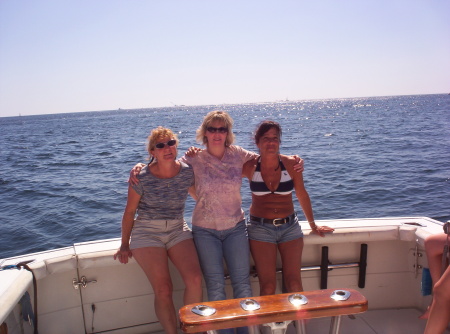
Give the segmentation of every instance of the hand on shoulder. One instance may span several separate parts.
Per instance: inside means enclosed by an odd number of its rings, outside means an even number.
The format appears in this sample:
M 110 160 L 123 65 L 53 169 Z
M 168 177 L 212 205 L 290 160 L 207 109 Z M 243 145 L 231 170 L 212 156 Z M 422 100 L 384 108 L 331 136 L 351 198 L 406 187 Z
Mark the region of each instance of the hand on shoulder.
M 287 169 L 293 169 L 297 172 L 299 172 L 299 173 L 304 171 L 304 160 L 298 156 L 297 155 L 289 156 L 284 155 L 280 155 L 281 159 L 283 163 Z
M 138 176 L 140 172 L 145 166 L 145 164 L 143 163 L 139 163 L 135 165 L 130 172 L 130 175 L 128 181 L 129 184 L 134 185 L 138 184 L 139 182 Z
M 203 151 L 203 149 L 192 146 L 185 152 L 185 155 L 188 157 L 194 157 L 199 153 Z

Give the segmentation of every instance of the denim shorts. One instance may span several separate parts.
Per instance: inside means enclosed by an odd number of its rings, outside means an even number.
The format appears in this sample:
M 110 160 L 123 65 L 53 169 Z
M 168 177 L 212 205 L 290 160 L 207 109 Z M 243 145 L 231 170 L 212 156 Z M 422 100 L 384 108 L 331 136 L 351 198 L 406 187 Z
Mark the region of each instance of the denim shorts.
M 248 236 L 250 240 L 272 243 L 277 244 L 286 242 L 301 238 L 303 237 L 303 233 L 297 217 L 295 214 L 295 218 L 291 222 L 276 226 L 272 224 L 260 222 L 248 219 L 247 224 Z
M 184 219 L 179 219 L 175 220 L 135 220 L 130 240 L 130 249 L 149 247 L 160 247 L 168 249 L 180 242 L 188 239 L 192 239 L 192 233 Z

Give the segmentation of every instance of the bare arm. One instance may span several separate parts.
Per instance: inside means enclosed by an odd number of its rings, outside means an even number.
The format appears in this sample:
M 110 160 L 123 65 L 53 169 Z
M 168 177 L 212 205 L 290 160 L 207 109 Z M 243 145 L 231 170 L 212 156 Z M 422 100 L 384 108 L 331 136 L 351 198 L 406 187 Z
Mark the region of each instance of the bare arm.
M 304 185 L 303 174 L 298 172 L 294 172 L 294 164 L 293 157 L 291 157 L 282 160 L 285 165 L 294 182 L 294 187 L 296 194 L 305 216 L 310 225 L 313 232 L 323 237 L 325 233 L 333 232 L 335 230 L 327 226 L 319 226 L 315 224 L 313 211 L 311 201 L 308 193 Z
M 128 183 L 132 185 L 135 185 L 139 183 L 138 176 L 140 172 L 145 165 L 144 163 L 139 163 L 135 165 L 130 172 L 130 177 L 129 175 Z
M 304 160 L 298 156 L 297 155 L 289 156 L 284 155 L 280 154 L 281 159 L 282 158 L 286 158 L 288 159 L 292 158 L 295 159 L 296 163 L 296 164 L 293 165 L 293 169 L 297 172 L 299 173 L 304 171 Z
M 246 177 L 247 179 L 251 180 L 251 178 L 255 169 L 256 169 L 257 160 L 258 156 L 257 156 L 252 159 L 248 161 L 243 165 L 242 176 L 242 177 Z
M 134 223 L 135 214 L 141 197 L 130 185 L 128 188 L 128 197 L 122 220 L 122 238 L 121 245 L 118 251 L 114 255 L 114 259 L 118 258 L 120 262 L 125 264 L 128 263 L 128 259 L 132 257 L 132 253 L 129 247 L 129 242 L 132 230 Z

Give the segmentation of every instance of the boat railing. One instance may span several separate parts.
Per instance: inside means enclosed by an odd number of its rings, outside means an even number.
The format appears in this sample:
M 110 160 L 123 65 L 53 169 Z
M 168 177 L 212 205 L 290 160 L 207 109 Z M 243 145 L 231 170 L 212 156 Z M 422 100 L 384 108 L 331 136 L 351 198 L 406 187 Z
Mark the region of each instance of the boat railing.
M 321 264 L 313 266 L 302 266 L 301 271 L 315 271 L 320 270 L 321 274 L 320 279 L 320 289 L 327 289 L 328 283 L 328 272 L 332 270 L 338 269 L 355 268 L 359 268 L 358 281 L 358 288 L 365 288 L 366 272 L 367 265 L 368 245 L 366 244 L 361 244 L 360 249 L 360 257 L 358 262 L 350 262 L 333 264 L 329 261 L 328 252 L 328 246 L 322 246 L 321 257 Z M 258 277 L 258 274 L 255 268 L 251 268 L 250 275 L 253 277 Z M 283 274 L 283 268 L 277 268 L 275 272 Z M 230 275 L 226 274 L 224 279 L 230 279 Z

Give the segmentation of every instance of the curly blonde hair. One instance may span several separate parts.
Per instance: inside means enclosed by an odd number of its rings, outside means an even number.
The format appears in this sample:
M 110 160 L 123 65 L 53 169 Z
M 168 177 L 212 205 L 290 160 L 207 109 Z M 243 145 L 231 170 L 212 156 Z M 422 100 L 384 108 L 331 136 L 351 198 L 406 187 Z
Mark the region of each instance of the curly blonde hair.
M 149 158 L 152 159 L 152 155 L 151 151 L 153 151 L 157 142 L 159 139 L 169 137 L 176 140 L 176 146 L 178 146 L 179 141 L 177 135 L 170 129 L 160 126 L 155 129 L 153 129 L 147 139 L 147 150 L 149 154 Z
M 222 122 L 228 130 L 227 135 L 225 142 L 225 146 L 229 146 L 232 145 L 235 139 L 235 136 L 232 131 L 232 127 L 234 122 L 230 115 L 226 111 L 215 110 L 217 111 L 212 111 L 207 114 L 204 118 L 202 123 L 199 127 L 196 132 L 196 138 L 197 142 L 207 146 L 207 139 L 205 135 L 208 127 L 214 122 L 217 121 Z

